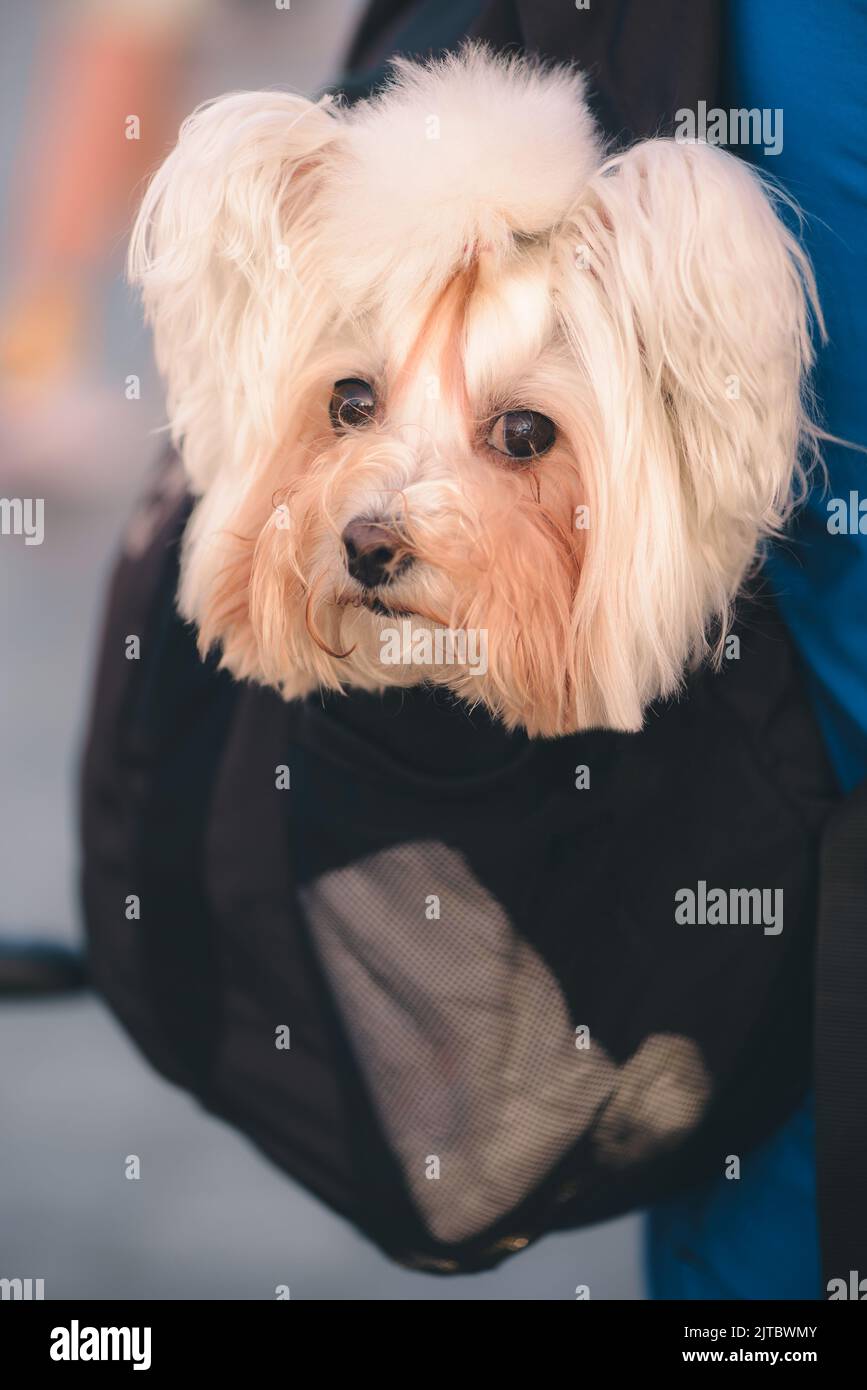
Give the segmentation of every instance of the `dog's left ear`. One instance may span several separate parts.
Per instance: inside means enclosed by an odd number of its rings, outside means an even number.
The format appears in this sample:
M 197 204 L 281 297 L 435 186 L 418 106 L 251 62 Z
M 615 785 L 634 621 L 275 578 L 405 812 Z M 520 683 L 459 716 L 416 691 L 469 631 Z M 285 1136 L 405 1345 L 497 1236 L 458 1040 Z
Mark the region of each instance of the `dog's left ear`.
M 342 120 L 327 98 L 318 104 L 290 94 L 266 91 L 234 94 L 203 105 L 183 123 L 176 147 L 157 172 L 144 197 L 133 232 L 129 256 L 129 279 L 140 286 L 148 316 L 153 323 L 157 361 L 166 379 L 170 422 L 194 490 L 203 493 L 224 467 L 249 472 L 281 436 L 291 396 L 285 386 L 305 361 L 332 305 L 317 253 L 317 198 L 328 153 L 342 129 Z
M 762 537 L 779 529 L 803 477 L 798 450 L 816 439 L 804 407 L 805 377 L 813 359 L 809 313 L 821 322 L 809 260 L 776 212 L 774 197 L 756 172 L 739 158 L 704 144 L 658 139 L 642 143 L 608 161 L 591 180 L 564 228 L 570 243 L 562 281 L 562 318 L 597 416 L 583 461 L 585 490 L 591 508 L 576 620 L 580 664 L 592 663 L 600 684 L 585 712 L 620 728 L 639 728 L 646 698 L 676 689 L 688 658 L 706 648 L 704 633 L 724 620 Z

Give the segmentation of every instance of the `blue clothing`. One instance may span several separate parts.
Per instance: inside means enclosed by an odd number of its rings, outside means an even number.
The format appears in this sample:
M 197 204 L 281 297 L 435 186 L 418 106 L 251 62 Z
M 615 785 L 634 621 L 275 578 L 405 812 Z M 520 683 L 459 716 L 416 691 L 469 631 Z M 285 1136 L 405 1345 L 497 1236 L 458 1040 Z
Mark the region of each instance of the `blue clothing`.
M 754 148 L 737 150 L 777 177 L 808 216 L 802 236 L 813 262 L 830 341 L 819 353 L 815 384 L 826 430 L 851 442 L 867 443 L 867 0 L 789 0 L 730 0 L 728 7 L 728 80 L 724 108 L 769 108 L 783 112 L 783 144 L 777 156 Z M 650 1214 L 648 1260 L 651 1295 L 658 1298 L 822 1298 L 818 1252 L 812 1107 L 807 1104 L 764 1148 L 742 1157 L 741 1180 L 719 1180 Z M 833 534 L 828 530 L 829 498 L 867 500 L 867 455 L 835 446 L 824 447 L 830 487 L 815 486 L 786 543 L 774 548 L 766 571 L 805 664 L 811 699 L 842 789 L 848 792 L 867 776 L 867 514 L 863 534 Z
M 867 61 L 867 3 L 863 0 L 791 0 L 780 26 L 780 7 L 771 0 L 738 0 L 730 6 L 733 34 L 731 105 L 781 107 L 784 113 L 784 144 L 779 156 L 758 156 L 758 162 L 780 179 L 808 216 L 804 239 L 815 269 L 830 342 L 820 351 L 815 384 L 828 431 L 851 442 L 867 445 Z M 785 618 L 805 660 L 816 712 L 842 788 L 849 791 L 867 776 L 867 515 L 864 519 L 865 534 L 830 534 L 828 497 L 847 499 L 852 491 L 867 500 L 867 455 L 837 446 L 825 446 L 830 487 L 827 496 L 816 486 L 792 533 L 793 544 L 776 549 L 767 566 Z
M 648 1215 L 648 1272 L 652 1296 L 659 1299 L 805 1299 L 818 1297 L 821 1277 L 815 1200 L 814 1127 L 812 1106 L 807 1104 L 767 1144 L 742 1157 L 740 1180 L 717 1180 L 688 1197 L 654 1208 Z

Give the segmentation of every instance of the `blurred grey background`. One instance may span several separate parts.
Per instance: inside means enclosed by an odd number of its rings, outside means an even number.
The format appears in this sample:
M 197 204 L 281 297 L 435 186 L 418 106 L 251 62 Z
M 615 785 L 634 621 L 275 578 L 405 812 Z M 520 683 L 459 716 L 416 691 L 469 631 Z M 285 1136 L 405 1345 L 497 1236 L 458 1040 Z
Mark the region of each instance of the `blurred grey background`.
M 278 85 L 310 92 L 335 76 L 362 0 L 292 0 L 288 11 L 267 0 L 173 0 L 165 33 L 135 31 L 146 11 L 157 26 L 164 4 L 119 0 L 0 2 L 0 496 L 45 497 L 45 541 L 26 547 L 21 536 L 0 536 L 0 650 L 3 832 L 0 838 L 0 936 L 23 933 L 75 941 L 78 936 L 75 787 L 82 729 L 107 573 L 126 510 L 158 445 L 164 405 L 138 310 L 122 283 L 123 243 L 141 174 L 107 169 L 115 197 L 103 196 L 99 158 L 78 160 L 83 212 L 60 178 L 86 125 L 75 108 L 84 64 L 105 80 L 89 82 L 97 118 L 115 86 L 123 109 L 136 111 L 135 96 L 124 107 L 125 44 L 133 46 L 129 81 L 153 93 L 153 59 L 137 66 L 137 49 L 164 44 L 164 77 L 151 118 L 163 149 L 180 117 L 202 99 L 230 89 Z M 575 1234 L 549 1237 L 490 1274 L 442 1280 L 393 1266 L 349 1227 L 279 1173 L 241 1138 L 151 1071 L 99 1000 L 84 996 L 0 1005 L 0 1278 L 44 1278 L 46 1298 L 189 1299 L 271 1299 L 278 1284 L 289 1284 L 292 1298 L 340 1300 L 571 1300 L 577 1284 L 589 1285 L 592 1298 L 641 1298 L 640 1222 L 631 1218 Z M 141 1157 L 141 1181 L 123 1176 L 127 1154 Z M 132 373 L 141 380 L 140 400 L 127 400 L 124 383 Z

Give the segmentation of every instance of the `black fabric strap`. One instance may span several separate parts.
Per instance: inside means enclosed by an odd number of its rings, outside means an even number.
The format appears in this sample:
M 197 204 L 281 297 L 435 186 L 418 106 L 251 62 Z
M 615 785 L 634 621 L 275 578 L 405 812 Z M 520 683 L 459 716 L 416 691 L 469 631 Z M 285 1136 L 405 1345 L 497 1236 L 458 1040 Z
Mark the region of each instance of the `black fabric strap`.
M 818 1199 L 824 1280 L 843 1279 L 849 1288 L 851 1271 L 867 1277 L 867 781 L 844 801 L 828 822 L 823 839 L 817 971 L 816 1056 Z

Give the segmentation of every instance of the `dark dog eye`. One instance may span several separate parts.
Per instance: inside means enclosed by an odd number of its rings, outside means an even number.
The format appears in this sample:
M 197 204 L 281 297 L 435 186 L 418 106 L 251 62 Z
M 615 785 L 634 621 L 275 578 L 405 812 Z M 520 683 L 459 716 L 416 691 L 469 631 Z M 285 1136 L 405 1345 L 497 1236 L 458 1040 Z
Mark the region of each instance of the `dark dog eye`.
M 497 418 L 486 442 L 499 452 L 515 459 L 529 459 L 545 453 L 552 447 L 556 436 L 556 427 L 548 417 L 532 410 L 518 410 L 505 413 Z
M 333 388 L 329 408 L 329 415 L 334 429 L 364 427 L 372 422 L 376 405 L 374 392 L 371 386 L 361 379 L 348 378 L 337 381 Z

